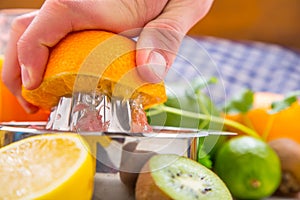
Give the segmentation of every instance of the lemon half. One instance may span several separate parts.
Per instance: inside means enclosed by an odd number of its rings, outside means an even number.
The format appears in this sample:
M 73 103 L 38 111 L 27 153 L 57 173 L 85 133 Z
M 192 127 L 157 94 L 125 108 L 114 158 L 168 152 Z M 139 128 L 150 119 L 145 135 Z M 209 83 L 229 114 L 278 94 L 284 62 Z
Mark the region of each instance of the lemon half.
M 63 134 L 50 134 L 34 136 L 27 138 L 11 144 L 0 149 L 0 199 L 88 199 L 92 199 L 95 169 L 95 162 L 87 144 L 78 134 L 65 133 Z

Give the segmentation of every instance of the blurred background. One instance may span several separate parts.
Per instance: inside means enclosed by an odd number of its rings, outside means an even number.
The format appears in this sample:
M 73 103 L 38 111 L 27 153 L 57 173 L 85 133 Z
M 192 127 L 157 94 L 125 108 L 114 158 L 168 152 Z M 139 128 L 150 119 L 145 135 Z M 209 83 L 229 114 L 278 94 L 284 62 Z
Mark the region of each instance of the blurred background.
M 216 0 L 209 14 L 192 29 L 189 34 L 192 35 L 210 35 L 233 39 L 238 39 L 262 41 L 272 43 L 276 43 L 285 46 L 295 48 L 300 48 L 300 0 L 242 0 L 244 1 L 236 0 Z
M 291 48 L 300 49 L 300 0 L 233 0 L 215 0 L 214 4 L 209 14 L 192 28 L 188 34 L 192 36 L 208 35 L 236 40 L 252 40 L 278 44 Z M 39 8 L 43 4 L 44 0 L 0 0 L 0 9 L 15 8 Z

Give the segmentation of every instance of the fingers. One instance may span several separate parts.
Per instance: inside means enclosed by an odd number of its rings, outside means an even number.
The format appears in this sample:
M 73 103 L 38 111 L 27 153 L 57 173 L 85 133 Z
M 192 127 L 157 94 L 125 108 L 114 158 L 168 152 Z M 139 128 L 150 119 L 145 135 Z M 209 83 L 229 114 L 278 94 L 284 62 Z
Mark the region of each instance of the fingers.
M 19 62 L 22 70 L 22 79 L 24 86 L 28 89 L 34 89 L 40 85 L 43 75 L 49 54 L 49 47 L 52 47 L 60 41 L 65 36 L 70 32 L 87 29 L 98 29 L 107 30 L 118 33 L 126 30 L 143 26 L 146 22 L 148 17 L 152 17 L 151 19 L 161 12 L 161 8 L 157 6 L 152 6 L 151 8 L 145 4 L 142 4 L 146 1 L 109 1 L 111 0 L 100 1 L 87 1 L 79 0 L 75 1 L 65 0 L 47 0 L 38 14 L 18 41 Z M 155 4 L 157 0 L 147 1 L 147 4 Z M 150 8 L 150 12 L 146 10 Z
M 32 12 L 21 16 L 16 18 L 11 25 L 10 36 L 6 49 L 4 62 L 2 72 L 2 80 L 7 87 L 16 97 L 20 103 L 25 109 L 27 112 L 31 113 L 36 111 L 37 107 L 34 106 L 25 101 L 21 94 L 22 81 L 21 80 L 21 73 L 17 53 L 17 43 L 19 39 L 29 25 L 36 15 L 38 11 Z
M 174 60 L 184 34 L 200 19 L 206 14 L 213 0 L 152 0 L 145 1 L 127 0 L 113 1 L 109 0 L 97 1 L 75 0 L 77 1 L 63 0 L 46 0 L 39 13 L 37 14 L 18 19 L 14 24 L 10 40 L 8 44 L 3 73 L 3 80 L 8 87 L 18 98 L 21 103 L 29 110 L 35 109 L 21 97 L 21 83 L 28 89 L 34 89 L 39 86 L 42 80 L 49 54 L 49 49 L 55 45 L 70 32 L 87 29 L 100 29 L 120 33 L 126 31 L 128 35 L 130 29 L 136 29 L 144 27 L 137 44 L 137 60 L 138 70 L 140 74 L 146 81 L 153 82 L 158 82 L 163 79 Z
M 17 48 L 19 62 L 21 69 L 22 82 L 25 88 L 30 89 L 34 89 L 38 87 L 42 81 L 49 54 L 49 47 L 53 46 L 69 32 L 72 30 L 71 24 L 69 22 L 63 15 L 68 13 L 67 8 L 55 2 L 59 1 L 46 1 L 44 5 L 41 9 L 39 13 L 33 20 L 26 30 L 19 39 L 17 43 L 18 50 Z
M 160 15 L 154 20 L 149 22 L 145 27 L 141 33 L 137 45 L 137 55 L 136 53 L 138 70 L 141 77 L 146 81 L 155 83 L 163 80 L 167 73 L 175 58 L 183 38 L 189 29 L 198 21 L 206 15 L 210 8 L 213 0 L 170 0 Z
M 137 65 L 137 69 L 139 74 L 144 80 L 148 82 L 153 83 L 161 82 L 167 74 L 168 70 L 176 56 L 177 51 L 183 37 L 180 32 L 175 31 L 171 29 L 168 29 L 162 26 L 162 24 L 154 24 L 158 27 L 145 27 L 141 33 L 137 43 L 136 61 Z
M 114 1 L 109 0 L 97 1 L 92 1 L 78 0 L 74 1 L 66 0 L 47 0 L 37 14 L 18 19 L 14 24 L 7 50 L 3 73 L 4 82 L 8 87 L 19 99 L 22 105 L 29 110 L 34 109 L 21 97 L 21 85 L 28 89 L 33 89 L 39 86 L 42 80 L 49 54 L 49 49 L 59 42 L 65 36 L 70 32 L 87 29 L 99 29 L 106 30 L 118 33 L 131 29 L 143 27 L 147 22 L 158 15 L 162 10 L 167 0 L 137 1 L 134 0 L 130 1 L 126 0 Z

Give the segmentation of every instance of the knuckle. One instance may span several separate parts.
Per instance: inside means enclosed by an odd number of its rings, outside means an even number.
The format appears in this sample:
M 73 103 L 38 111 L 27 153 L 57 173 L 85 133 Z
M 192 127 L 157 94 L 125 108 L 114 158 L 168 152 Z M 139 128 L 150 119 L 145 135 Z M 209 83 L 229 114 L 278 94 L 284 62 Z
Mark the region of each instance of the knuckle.
M 175 43 L 174 42 L 179 44 L 181 41 L 184 34 L 184 30 L 183 30 L 181 25 L 177 22 L 179 21 L 168 19 L 164 19 L 163 23 L 158 20 L 153 21 L 149 22 L 148 26 L 155 29 L 158 35 L 162 37 L 166 38 L 173 43 Z
M 17 42 L 17 48 L 19 53 L 21 49 L 22 52 L 24 49 L 26 52 L 29 45 L 27 44 L 30 44 L 30 41 L 26 35 L 22 35 Z
M 26 15 L 22 15 L 17 17 L 12 21 L 11 26 L 11 31 L 15 32 L 19 32 L 25 29 L 28 25 L 28 17 L 27 19 Z

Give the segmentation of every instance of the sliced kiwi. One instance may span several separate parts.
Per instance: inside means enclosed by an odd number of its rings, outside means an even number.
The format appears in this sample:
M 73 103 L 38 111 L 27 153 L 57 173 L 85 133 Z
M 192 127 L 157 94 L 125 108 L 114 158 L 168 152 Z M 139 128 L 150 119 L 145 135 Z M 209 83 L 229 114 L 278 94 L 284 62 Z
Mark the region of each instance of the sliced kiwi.
M 187 200 L 192 199 L 232 199 L 230 192 L 222 181 L 217 175 L 207 168 L 196 162 L 186 157 L 170 154 L 159 154 L 161 155 L 156 155 L 150 158 L 143 168 L 137 180 L 135 192 L 136 200 L 151 199 L 176 199 L 180 200 L 183 199 Z

